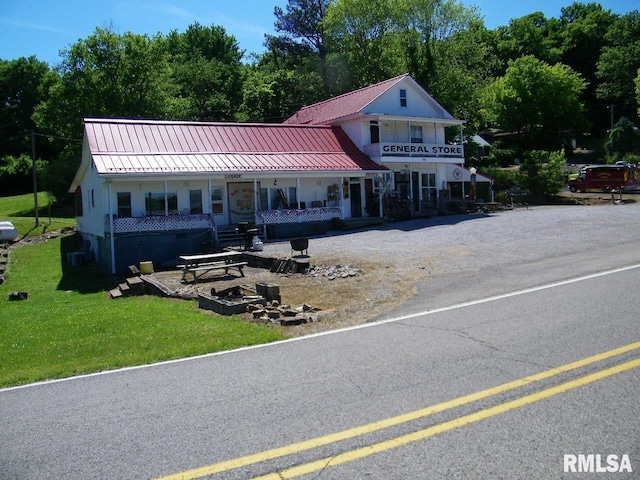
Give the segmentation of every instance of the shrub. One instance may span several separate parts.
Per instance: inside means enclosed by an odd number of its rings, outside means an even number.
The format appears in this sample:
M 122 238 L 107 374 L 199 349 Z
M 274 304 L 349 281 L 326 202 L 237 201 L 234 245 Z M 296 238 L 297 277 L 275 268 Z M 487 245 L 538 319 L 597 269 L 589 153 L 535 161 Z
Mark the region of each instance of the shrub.
M 529 191 L 532 198 L 539 200 L 543 200 L 548 199 L 559 192 L 564 188 L 565 184 L 566 175 L 563 168 L 566 163 L 565 155 L 563 151 L 554 152 L 538 151 L 525 152 L 518 177 L 518 181 L 522 187 Z

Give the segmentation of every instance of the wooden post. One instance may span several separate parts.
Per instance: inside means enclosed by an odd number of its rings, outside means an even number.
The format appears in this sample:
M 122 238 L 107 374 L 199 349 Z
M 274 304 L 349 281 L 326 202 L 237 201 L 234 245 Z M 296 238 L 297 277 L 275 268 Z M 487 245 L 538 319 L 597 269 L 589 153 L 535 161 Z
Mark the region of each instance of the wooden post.
M 34 204 L 35 226 L 39 227 L 38 197 L 37 184 L 36 160 L 35 141 L 35 133 L 33 129 L 30 130 L 31 140 L 31 145 L 32 167 L 33 188 L 34 192 Z

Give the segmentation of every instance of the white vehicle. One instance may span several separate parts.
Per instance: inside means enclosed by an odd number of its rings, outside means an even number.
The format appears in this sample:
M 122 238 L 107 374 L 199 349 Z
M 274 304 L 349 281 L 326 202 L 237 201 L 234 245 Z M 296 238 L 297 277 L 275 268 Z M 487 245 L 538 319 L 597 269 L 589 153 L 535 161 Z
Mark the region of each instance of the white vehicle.
M 8 221 L 0 221 L 0 241 L 14 241 L 18 236 L 18 231 L 12 223 Z

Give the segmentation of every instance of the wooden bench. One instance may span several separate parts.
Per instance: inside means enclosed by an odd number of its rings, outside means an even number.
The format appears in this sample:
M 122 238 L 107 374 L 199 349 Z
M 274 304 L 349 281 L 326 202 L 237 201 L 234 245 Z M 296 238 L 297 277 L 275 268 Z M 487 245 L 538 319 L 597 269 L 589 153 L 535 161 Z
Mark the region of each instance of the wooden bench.
M 243 267 L 249 263 L 245 261 L 237 261 L 237 257 L 241 253 L 235 252 L 226 252 L 214 254 L 208 254 L 188 256 L 181 256 L 180 259 L 186 263 L 177 267 L 182 269 L 182 281 L 186 280 L 187 275 L 192 275 L 194 283 L 200 275 L 201 276 L 208 272 L 219 270 L 224 270 L 225 274 L 228 274 L 230 268 L 238 271 L 243 278 L 244 276 Z

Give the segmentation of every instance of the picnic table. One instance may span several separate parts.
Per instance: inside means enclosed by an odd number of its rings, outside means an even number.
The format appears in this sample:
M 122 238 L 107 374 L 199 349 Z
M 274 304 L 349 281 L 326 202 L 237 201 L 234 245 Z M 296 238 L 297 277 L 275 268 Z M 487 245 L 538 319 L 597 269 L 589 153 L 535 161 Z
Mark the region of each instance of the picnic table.
M 497 212 L 499 208 L 499 206 L 498 202 L 474 202 L 474 206 L 476 210 L 476 211 L 480 212 L 481 211 L 485 213 L 493 212 Z
M 182 268 L 182 280 L 184 281 L 187 275 L 192 275 L 194 283 L 199 276 L 212 271 L 219 270 L 224 270 L 226 275 L 231 268 L 238 271 L 244 278 L 243 267 L 249 263 L 245 261 L 239 261 L 239 257 L 243 253 L 236 251 L 227 251 L 229 252 L 193 255 L 185 255 L 178 258 L 185 264 L 178 266 Z

